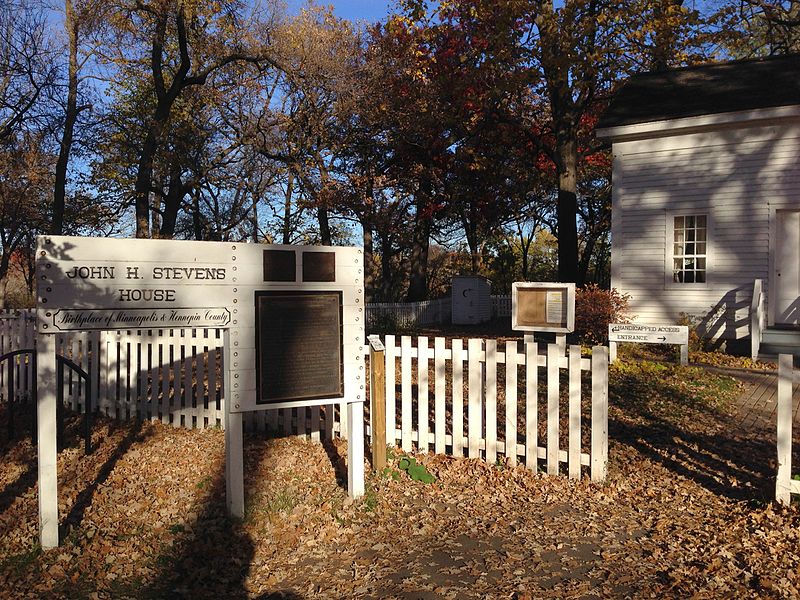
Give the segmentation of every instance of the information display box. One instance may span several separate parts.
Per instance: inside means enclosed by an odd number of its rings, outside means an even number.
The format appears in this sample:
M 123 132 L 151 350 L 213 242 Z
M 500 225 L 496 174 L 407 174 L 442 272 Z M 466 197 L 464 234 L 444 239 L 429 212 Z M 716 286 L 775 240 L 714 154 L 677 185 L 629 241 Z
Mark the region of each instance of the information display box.
M 514 282 L 512 286 L 512 329 L 519 331 L 540 332 L 569 333 L 574 332 L 575 310 L 575 283 Z

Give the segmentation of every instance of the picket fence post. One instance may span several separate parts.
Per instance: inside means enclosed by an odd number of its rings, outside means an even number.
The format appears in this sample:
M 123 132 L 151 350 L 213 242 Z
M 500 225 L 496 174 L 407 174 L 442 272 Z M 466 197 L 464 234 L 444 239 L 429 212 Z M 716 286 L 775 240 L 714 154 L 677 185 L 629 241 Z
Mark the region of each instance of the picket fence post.
M 783 505 L 787 506 L 791 503 L 792 483 L 791 476 L 792 464 L 792 390 L 794 379 L 793 356 L 789 354 L 780 354 L 779 359 L 777 401 L 777 456 L 778 464 L 776 482 L 776 501 Z

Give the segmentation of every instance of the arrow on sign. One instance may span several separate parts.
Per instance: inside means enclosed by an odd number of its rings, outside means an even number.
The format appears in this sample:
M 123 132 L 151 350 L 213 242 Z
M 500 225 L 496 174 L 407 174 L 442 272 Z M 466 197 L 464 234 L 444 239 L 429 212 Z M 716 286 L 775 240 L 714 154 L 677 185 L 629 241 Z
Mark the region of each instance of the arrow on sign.
M 664 336 L 660 338 L 656 338 L 662 341 L 666 341 L 667 337 L 666 339 L 666 336 Z

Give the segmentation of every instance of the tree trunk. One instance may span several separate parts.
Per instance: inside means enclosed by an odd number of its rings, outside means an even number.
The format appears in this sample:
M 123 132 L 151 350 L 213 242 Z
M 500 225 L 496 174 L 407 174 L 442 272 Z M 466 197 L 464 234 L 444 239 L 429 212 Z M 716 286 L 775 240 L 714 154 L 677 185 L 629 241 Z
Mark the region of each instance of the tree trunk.
M 409 285 L 406 301 L 411 303 L 427 299 L 427 271 L 431 223 L 430 217 L 420 215 L 418 206 L 412 237 L 412 246 L 410 260 Z
M 329 213 L 327 208 L 320 205 L 317 209 L 317 216 L 319 225 L 321 245 L 328 246 L 332 245 L 332 239 L 329 221 Z
M 63 235 L 64 227 L 65 202 L 67 170 L 73 141 L 74 129 L 78 114 L 77 100 L 78 74 L 77 44 L 78 36 L 78 25 L 71 0 L 65 0 L 65 28 L 68 36 L 69 44 L 68 89 L 64 128 L 60 145 L 59 154 L 55 168 L 55 179 L 53 205 L 53 214 L 50 232 L 54 235 Z
M 472 274 L 478 274 L 481 266 L 480 243 L 478 233 L 477 221 L 473 214 L 472 218 L 462 217 L 462 223 L 470 252 L 471 270 Z M 467 209 L 471 212 L 473 210 Z
M 529 259 L 530 249 L 533 242 L 537 227 L 536 223 L 531 227 L 532 234 L 526 237 L 523 225 L 520 221 L 517 221 L 517 231 L 519 236 L 521 255 L 521 275 L 523 281 L 529 281 Z
M 577 223 L 577 144 L 574 137 L 560 144 L 557 171 L 559 183 L 557 212 L 558 228 L 558 276 L 560 282 L 578 282 L 578 246 Z
M 560 282 L 576 282 L 578 266 L 577 209 L 577 165 L 578 161 L 577 140 L 579 113 L 575 103 L 568 65 L 564 65 L 566 55 L 564 45 L 571 41 L 560 28 L 554 2 L 550 0 L 542 4 L 542 12 L 537 18 L 541 41 L 541 58 L 547 86 L 555 139 L 555 154 L 554 159 L 558 181 L 558 195 L 556 212 L 558 233 L 558 277 Z
M 185 187 L 181 178 L 181 169 L 176 158 L 173 163 L 170 167 L 170 176 L 167 194 L 164 200 L 163 216 L 159 233 L 159 237 L 163 239 L 170 239 L 174 237 L 176 224 L 180 206 L 186 191 Z M 199 205 L 195 207 L 199 210 Z
M 200 209 L 200 201 L 199 203 L 200 193 L 196 189 L 192 195 L 192 220 L 195 239 L 199 241 L 204 239 L 202 217 Z
M 150 219 L 150 192 L 152 183 L 153 161 L 158 145 L 156 132 L 157 126 L 154 122 L 148 131 L 146 138 L 142 145 L 134 188 L 134 197 L 136 224 L 136 238 L 151 238 Z
M 252 239 L 252 243 L 259 243 L 259 234 L 258 211 L 258 207 L 259 195 L 254 191 L 252 192 L 253 197 L 251 213 Z
M 392 292 L 394 279 L 396 275 L 397 270 L 393 268 L 392 261 L 393 257 L 391 241 L 388 232 L 379 232 L 381 255 L 381 267 L 380 292 L 378 300 L 382 302 L 389 302 L 397 300 L 393 296 Z
M 374 292 L 375 272 L 373 241 L 373 233 L 369 225 L 362 221 L 363 237 L 363 246 L 364 258 L 363 265 L 365 298 L 365 302 L 369 303 L 373 301 Z
M 286 191 L 284 201 L 283 230 L 282 244 L 287 245 L 291 243 L 291 220 L 292 198 L 294 183 L 294 175 L 290 170 L 288 177 Z

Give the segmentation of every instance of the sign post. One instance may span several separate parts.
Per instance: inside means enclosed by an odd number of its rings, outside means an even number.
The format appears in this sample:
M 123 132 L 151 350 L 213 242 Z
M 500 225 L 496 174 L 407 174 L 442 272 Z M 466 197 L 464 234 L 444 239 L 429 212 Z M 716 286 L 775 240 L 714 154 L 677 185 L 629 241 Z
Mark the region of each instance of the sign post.
M 40 525 L 42 548 L 58 546 L 56 448 L 55 333 L 76 330 L 215 328 L 224 329 L 224 385 L 227 507 L 231 515 L 244 516 L 242 413 L 246 411 L 341 404 L 343 421 L 350 433 L 348 448 L 348 490 L 351 498 L 364 494 L 363 404 L 365 399 L 363 276 L 363 251 L 357 248 L 305 247 L 189 241 L 113 239 L 46 236 L 37 239 L 37 310 L 39 383 L 37 400 L 39 457 Z
M 370 396 L 371 404 L 370 408 L 372 439 L 372 463 L 373 470 L 379 472 L 383 470 L 386 465 L 386 405 L 385 382 L 385 348 L 378 335 L 372 335 L 368 338 L 370 346 Z
M 688 326 L 663 325 L 625 324 L 611 323 L 609 327 L 609 338 L 610 350 L 609 359 L 612 363 L 616 361 L 617 347 L 617 342 L 680 345 L 680 362 L 683 366 L 688 364 Z

